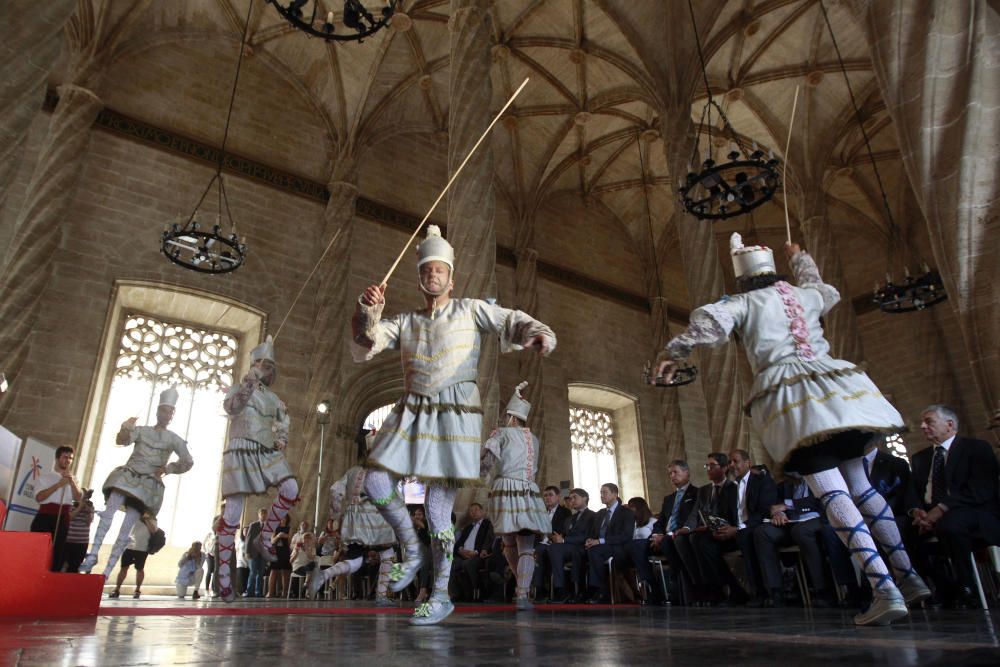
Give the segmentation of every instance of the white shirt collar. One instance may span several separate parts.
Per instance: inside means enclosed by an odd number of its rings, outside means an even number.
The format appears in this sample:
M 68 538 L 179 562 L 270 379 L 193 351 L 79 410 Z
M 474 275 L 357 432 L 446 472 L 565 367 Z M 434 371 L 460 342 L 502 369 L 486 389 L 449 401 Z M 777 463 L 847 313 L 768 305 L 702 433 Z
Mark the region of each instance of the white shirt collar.
M 748 483 L 748 479 L 750 474 L 752 473 L 748 469 L 747 473 L 738 480 L 737 479 L 738 483 L 744 483 L 744 482 Z
M 944 448 L 946 452 L 950 452 L 950 447 L 955 439 L 955 434 L 938 445 Z

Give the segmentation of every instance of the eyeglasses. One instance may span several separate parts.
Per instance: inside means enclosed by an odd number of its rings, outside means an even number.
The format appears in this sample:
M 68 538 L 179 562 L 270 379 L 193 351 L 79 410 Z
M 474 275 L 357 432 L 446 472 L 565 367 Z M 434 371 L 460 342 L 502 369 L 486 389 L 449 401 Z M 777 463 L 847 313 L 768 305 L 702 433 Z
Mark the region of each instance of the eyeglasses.
M 708 470 L 721 467 L 718 463 L 710 463 L 704 465 L 704 469 Z

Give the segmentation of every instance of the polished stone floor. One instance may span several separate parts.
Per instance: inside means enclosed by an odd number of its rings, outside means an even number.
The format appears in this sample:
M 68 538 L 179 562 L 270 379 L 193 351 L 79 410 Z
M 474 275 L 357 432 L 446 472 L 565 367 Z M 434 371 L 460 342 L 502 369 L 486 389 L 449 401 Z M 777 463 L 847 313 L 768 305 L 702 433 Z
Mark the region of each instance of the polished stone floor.
M 763 665 L 783 667 L 824 663 L 839 664 L 1000 666 L 1000 622 L 983 611 L 917 611 L 907 620 L 888 628 L 855 628 L 849 624 L 850 614 L 841 611 L 792 609 L 777 610 L 611 607 L 581 609 L 541 608 L 534 612 L 486 611 L 473 605 L 462 607 L 441 626 L 409 627 L 405 613 L 368 613 L 362 603 L 336 603 L 322 611 L 312 602 L 289 602 L 295 613 L 266 613 L 268 605 L 260 601 L 236 603 L 232 608 L 213 601 L 181 601 L 167 598 L 103 602 L 101 615 L 92 620 L 0 620 L 0 665 L 236 665 L 293 666 L 351 664 L 355 667 L 386 667 L 400 665 L 545 665 L 574 667 L 588 665 Z M 244 609 L 245 615 L 218 615 Z

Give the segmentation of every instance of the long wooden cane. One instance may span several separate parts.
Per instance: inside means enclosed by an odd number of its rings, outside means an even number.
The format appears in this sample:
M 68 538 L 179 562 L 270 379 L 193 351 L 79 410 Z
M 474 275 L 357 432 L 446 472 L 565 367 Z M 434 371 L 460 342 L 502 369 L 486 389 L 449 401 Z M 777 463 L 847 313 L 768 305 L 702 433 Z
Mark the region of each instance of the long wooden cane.
M 786 146 L 784 157 L 785 161 L 782 174 L 784 182 L 787 185 L 787 170 L 789 162 L 789 156 L 790 144 L 792 136 L 792 130 L 794 122 L 799 92 L 799 85 L 795 90 Z M 788 209 L 788 197 L 787 186 L 783 198 L 787 239 L 788 243 L 792 242 L 790 227 L 790 221 Z

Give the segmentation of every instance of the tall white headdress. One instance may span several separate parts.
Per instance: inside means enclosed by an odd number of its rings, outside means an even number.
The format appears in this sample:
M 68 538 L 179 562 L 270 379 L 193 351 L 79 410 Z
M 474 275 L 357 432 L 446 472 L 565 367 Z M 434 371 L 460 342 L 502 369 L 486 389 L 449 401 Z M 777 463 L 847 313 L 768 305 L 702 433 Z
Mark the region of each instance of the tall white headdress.
M 506 413 L 517 417 L 525 421 L 527 421 L 531 408 L 531 404 L 523 398 L 521 391 L 528 385 L 528 381 L 522 381 L 516 388 L 506 407 Z
M 250 354 L 252 362 L 263 360 L 269 360 L 276 364 L 275 357 L 273 339 L 272 335 L 268 335 L 265 341 L 253 349 Z
M 454 272 L 454 250 L 450 243 L 441 236 L 441 231 L 439 227 L 435 225 L 428 225 L 425 240 L 417 246 L 418 259 L 417 266 L 418 268 L 427 262 L 436 260 L 443 262 L 448 265 L 452 272 Z
M 161 392 L 159 396 L 159 405 L 167 405 L 175 408 L 179 398 L 179 394 L 177 390 L 173 385 L 167 389 Z
M 733 232 L 730 242 L 730 250 L 736 278 L 745 278 L 776 273 L 776 267 L 772 250 L 764 246 L 744 246 L 741 235 Z

